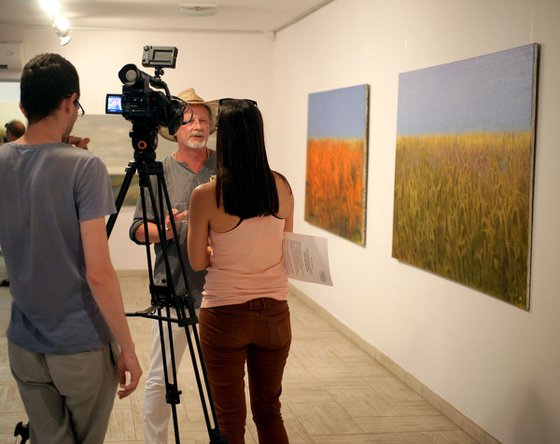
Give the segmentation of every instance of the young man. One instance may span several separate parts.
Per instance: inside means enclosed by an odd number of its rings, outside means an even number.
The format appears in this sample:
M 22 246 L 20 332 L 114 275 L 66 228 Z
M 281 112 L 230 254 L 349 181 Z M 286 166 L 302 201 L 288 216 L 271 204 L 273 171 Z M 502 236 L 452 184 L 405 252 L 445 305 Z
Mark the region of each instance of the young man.
M 138 362 L 126 320 L 118 281 L 110 260 L 104 216 L 116 211 L 105 165 L 90 152 L 67 145 L 74 123 L 83 110 L 79 102 L 80 92 L 78 75 L 73 65 L 58 54 L 41 54 L 26 63 L 21 78 L 21 108 L 28 121 L 27 132 L 17 142 L 5 144 L 0 152 L 0 217 L 0 239 L 10 280 L 13 299 L 10 324 L 7 331 L 10 366 L 29 418 L 31 443 L 103 443 L 117 387 L 120 380 L 119 398 L 125 397 L 135 390 L 142 372 Z
M 181 92 L 178 97 L 189 104 L 193 112 L 192 120 L 183 124 L 175 135 L 171 136 L 164 130 L 159 131 L 167 140 L 177 141 L 177 150 L 170 156 L 163 160 L 163 169 L 171 203 L 189 203 L 191 193 L 199 184 L 208 182 L 215 171 L 215 153 L 207 148 L 208 137 L 215 131 L 218 105 L 216 101 L 206 102 L 196 94 L 194 89 L 190 88 Z M 144 407 L 144 439 L 147 444 L 167 443 L 170 407 L 166 402 L 165 381 L 163 371 L 162 354 L 158 324 L 154 320 L 152 339 L 151 361 L 145 384 Z M 200 307 L 202 289 L 204 282 L 205 272 L 194 272 L 190 266 L 186 253 L 187 224 L 179 223 L 187 214 L 178 211 L 175 216 L 181 250 L 177 251 L 168 216 L 165 221 L 166 226 L 167 248 L 173 282 L 177 295 L 184 295 L 186 290 L 178 258 L 180 253 L 187 269 L 189 287 L 195 299 L 195 308 Z M 156 255 L 154 280 L 158 283 L 166 282 L 165 264 L 156 224 L 152 222 L 154 218 L 151 202 L 147 195 L 148 241 L 153 243 Z M 141 204 L 139 201 L 130 231 L 130 237 L 134 242 L 143 244 L 146 238 L 143 224 Z M 180 363 L 187 344 L 185 329 L 172 324 L 176 366 Z M 171 370 L 170 352 L 166 351 L 166 363 L 169 375 Z M 167 327 L 165 326 L 165 341 L 168 345 Z M 152 183 L 156 190 L 155 178 Z

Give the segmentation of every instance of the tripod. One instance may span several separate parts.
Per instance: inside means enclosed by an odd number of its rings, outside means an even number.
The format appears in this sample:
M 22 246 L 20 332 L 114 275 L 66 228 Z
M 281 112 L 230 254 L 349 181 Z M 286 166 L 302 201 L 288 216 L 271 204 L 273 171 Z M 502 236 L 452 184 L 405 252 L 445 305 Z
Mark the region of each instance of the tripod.
M 171 407 L 176 444 L 180 442 L 176 404 L 180 403 L 181 392 L 178 388 L 172 328 L 174 322 L 184 328 L 205 420 L 211 444 L 228 444 L 227 440 L 220 434 L 200 346 L 200 342 L 196 325 L 198 321 L 194 307 L 194 298 L 190 292 L 185 263 L 180 253 L 178 257 L 187 294 L 177 296 L 172 276 L 165 233 L 165 214 L 172 214 L 172 208 L 164 176 L 162 163 L 155 160 L 155 152 L 152 146 L 148 145 L 157 143 L 157 130 L 150 128 L 141 128 L 144 133 L 136 134 L 139 130 L 134 123 L 131 135 L 134 148 L 134 160 L 129 162 L 122 184 L 116 199 L 117 212 L 110 217 L 107 223 L 107 232 L 110 236 L 134 175 L 138 171 L 144 231 L 146 235 L 145 241 L 151 299 L 151 306 L 141 312 L 127 313 L 127 316 L 142 317 L 157 320 L 159 331 L 166 391 L 166 401 Z M 144 190 L 148 192 L 159 237 L 166 271 L 166 280 L 164 285 L 155 285 L 148 234 L 147 204 Z M 164 332 L 164 321 L 167 327 L 171 367 L 171 375 L 168 373 Z M 172 216 L 170 222 L 176 249 L 180 251 L 179 239 L 176 224 Z M 150 177 L 155 177 L 157 186 L 155 191 Z M 175 308 L 176 316 L 172 318 L 171 307 Z

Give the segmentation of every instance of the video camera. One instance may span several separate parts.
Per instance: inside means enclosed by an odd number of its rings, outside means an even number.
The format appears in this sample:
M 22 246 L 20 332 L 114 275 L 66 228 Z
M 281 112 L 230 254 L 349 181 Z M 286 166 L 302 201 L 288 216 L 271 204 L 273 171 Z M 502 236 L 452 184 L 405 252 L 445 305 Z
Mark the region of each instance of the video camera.
M 160 77 L 164 74 L 163 67 L 175 68 L 178 49 L 174 47 L 152 46 L 143 46 L 142 66 L 155 68 L 155 77 L 140 70 L 133 64 L 127 64 L 119 71 L 118 76 L 123 84 L 122 94 L 107 94 L 105 111 L 109 114 L 121 114 L 127 120 L 132 122 L 133 126 L 131 134 L 133 148 L 138 151 L 147 152 L 153 151 L 157 146 L 157 135 L 160 126 L 167 127 L 170 135 L 174 135 L 183 123 L 192 119 L 192 109 L 190 118 L 185 119 L 183 114 L 191 108 L 185 102 L 180 99 L 170 95 L 167 85 Z M 152 88 L 163 89 L 165 93 L 156 90 Z

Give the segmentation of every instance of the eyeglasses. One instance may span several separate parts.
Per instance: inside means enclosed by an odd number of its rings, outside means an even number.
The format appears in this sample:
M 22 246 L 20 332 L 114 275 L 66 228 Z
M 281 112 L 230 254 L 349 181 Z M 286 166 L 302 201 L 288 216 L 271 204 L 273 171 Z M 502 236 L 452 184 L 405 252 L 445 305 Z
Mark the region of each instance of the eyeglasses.
M 226 98 L 222 98 L 221 100 L 220 98 L 218 102 L 219 106 L 229 101 L 238 102 L 243 101 L 247 103 L 256 107 L 257 107 L 257 102 L 251 99 L 242 99 Z
M 77 99 L 73 101 L 74 105 L 77 109 L 78 118 L 80 118 L 84 116 L 85 115 L 85 111 L 82 106 Z
M 77 109 L 78 118 L 80 118 L 84 116 L 85 115 L 85 111 L 79 102 L 78 99 L 75 99 L 73 103 L 74 105 Z M 66 95 L 65 98 L 69 98 L 71 97 L 70 93 L 69 95 Z

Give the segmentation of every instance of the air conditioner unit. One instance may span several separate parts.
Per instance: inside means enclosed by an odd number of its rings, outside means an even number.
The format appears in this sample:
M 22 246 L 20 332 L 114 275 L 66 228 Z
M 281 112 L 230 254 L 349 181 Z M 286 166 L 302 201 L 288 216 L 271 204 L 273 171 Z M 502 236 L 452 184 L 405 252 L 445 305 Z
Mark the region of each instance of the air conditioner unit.
M 23 43 L 0 43 L 0 71 L 21 71 L 23 67 Z

